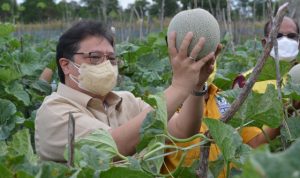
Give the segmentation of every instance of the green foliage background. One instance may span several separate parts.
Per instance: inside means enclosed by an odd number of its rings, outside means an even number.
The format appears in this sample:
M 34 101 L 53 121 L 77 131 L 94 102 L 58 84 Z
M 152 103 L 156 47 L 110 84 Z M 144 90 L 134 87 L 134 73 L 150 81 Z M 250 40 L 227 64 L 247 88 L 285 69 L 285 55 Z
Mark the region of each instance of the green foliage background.
M 165 138 L 170 139 L 176 142 L 184 142 L 190 139 L 180 140 L 172 137 L 167 133 L 166 124 L 166 110 L 163 95 L 157 94 L 170 84 L 171 72 L 165 40 L 165 33 L 150 34 L 143 42 L 117 44 L 116 49 L 118 55 L 121 59 L 119 84 L 116 90 L 128 90 L 150 103 L 156 110 L 148 115 L 141 129 L 141 141 L 137 148 L 137 154 L 131 157 L 126 157 L 119 154 L 113 140 L 108 133 L 100 131 L 92 134 L 85 139 L 79 140 L 76 144 L 76 165 L 73 169 L 64 165 L 52 162 L 41 162 L 35 153 L 33 138 L 35 113 L 45 96 L 52 92 L 51 86 L 47 83 L 38 79 L 40 74 L 46 66 L 54 69 L 55 51 L 55 42 L 45 41 L 41 43 L 32 45 L 28 35 L 19 40 L 13 37 L 14 26 L 9 24 L 0 24 L 0 178 L 23 177 L 29 178 L 34 177 L 99 177 L 103 178 L 112 177 L 153 177 L 168 176 L 160 174 L 160 168 L 163 163 L 164 149 L 171 148 L 184 151 L 200 146 L 210 140 L 200 134 L 195 137 L 202 137 L 202 142 L 183 149 L 172 145 L 164 145 Z M 217 120 L 207 119 L 203 120 L 207 125 L 216 144 L 220 147 L 222 155 L 216 162 L 210 162 L 210 175 L 217 175 L 222 168 L 230 163 L 235 163 L 237 171 L 232 172 L 229 177 L 300 177 L 299 171 L 300 167 L 298 156 L 300 149 L 300 115 L 288 115 L 287 111 L 291 104 L 291 99 L 300 99 L 300 86 L 289 81 L 283 87 L 284 102 L 277 99 L 277 90 L 272 86 L 268 86 L 265 94 L 251 93 L 245 103 L 237 113 L 229 124 L 225 124 Z M 226 48 L 227 44 L 226 37 L 222 42 L 225 48 L 218 58 L 218 69 L 215 84 L 225 91 L 221 94 L 231 102 L 238 96 L 239 90 L 231 90 L 231 83 L 235 76 L 253 67 L 262 49 L 258 41 L 248 41 L 244 44 L 237 47 L 235 54 Z M 282 122 L 281 135 L 269 144 L 253 151 L 249 146 L 243 144 L 239 132 L 240 128 L 249 125 L 256 126 L 260 128 L 264 125 L 275 128 L 280 126 Z M 194 166 L 187 168 L 181 166 L 171 174 L 175 177 L 194 177 L 197 166 L 197 161 Z M 259 79 L 262 80 L 275 78 L 275 74 L 269 71 L 274 71 L 274 65 L 270 59 Z M 116 163 L 111 162 L 114 156 L 119 156 L 122 160 Z M 282 64 L 282 73 L 286 73 L 289 69 L 286 64 Z M 289 148 L 284 150 L 280 140 L 285 140 Z M 283 117 L 287 118 L 283 123 Z

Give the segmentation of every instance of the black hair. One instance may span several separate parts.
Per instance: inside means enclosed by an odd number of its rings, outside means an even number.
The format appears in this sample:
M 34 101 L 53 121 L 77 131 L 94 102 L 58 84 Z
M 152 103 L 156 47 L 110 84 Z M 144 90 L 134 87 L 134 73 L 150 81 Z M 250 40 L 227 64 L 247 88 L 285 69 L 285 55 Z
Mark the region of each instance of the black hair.
M 59 59 L 64 58 L 68 59 L 73 61 L 73 55 L 78 51 L 80 42 L 87 38 L 87 37 L 96 36 L 102 37 L 108 40 L 109 43 L 113 46 L 114 46 L 114 42 L 113 35 L 110 29 L 105 25 L 100 22 L 92 21 L 80 21 L 74 25 L 63 34 L 59 39 L 56 50 L 56 62 L 58 69 L 58 74 L 60 81 L 60 82 L 65 83 L 65 77 L 61 67 L 59 63 Z
M 264 36 L 267 37 L 268 37 L 270 31 L 271 25 L 271 20 L 270 20 L 266 22 L 264 26 Z M 287 16 L 284 16 L 291 19 L 295 23 L 297 32 L 299 34 L 300 33 L 299 26 L 298 22 L 295 20 Z

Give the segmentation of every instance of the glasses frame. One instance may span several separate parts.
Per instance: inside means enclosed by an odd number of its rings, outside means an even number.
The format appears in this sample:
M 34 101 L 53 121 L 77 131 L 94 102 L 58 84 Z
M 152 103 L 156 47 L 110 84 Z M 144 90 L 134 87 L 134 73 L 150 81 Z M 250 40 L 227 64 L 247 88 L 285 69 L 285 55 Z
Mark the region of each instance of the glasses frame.
M 299 41 L 299 34 L 295 33 L 287 33 L 289 34 L 278 33 L 277 36 L 277 40 L 279 38 L 286 37 L 293 40 L 298 41 Z
M 97 51 L 94 51 L 90 52 L 77 52 L 72 54 L 75 55 L 83 55 L 83 58 L 87 58 L 89 59 L 91 64 L 95 65 L 103 63 L 105 60 L 109 60 L 112 65 L 117 65 L 118 63 L 118 59 L 115 55 L 114 53 L 109 53 L 109 54 Z M 93 56 L 94 53 L 95 55 L 95 53 L 100 55 Z

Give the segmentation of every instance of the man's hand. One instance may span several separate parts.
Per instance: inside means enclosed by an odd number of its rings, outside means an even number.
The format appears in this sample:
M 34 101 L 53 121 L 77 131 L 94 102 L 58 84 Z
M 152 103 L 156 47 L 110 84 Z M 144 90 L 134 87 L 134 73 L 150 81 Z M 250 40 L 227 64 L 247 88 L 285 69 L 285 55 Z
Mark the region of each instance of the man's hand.
M 212 72 L 215 59 L 215 53 L 213 52 L 209 54 L 203 58 L 197 61 L 193 60 L 203 48 L 205 42 L 205 38 L 200 38 L 198 42 L 192 50 L 189 57 L 188 54 L 188 48 L 192 40 L 193 34 L 192 32 L 187 33 L 187 34 L 183 40 L 178 52 L 175 46 L 176 40 L 176 33 L 171 31 L 168 41 L 168 49 L 170 57 L 172 67 L 173 75 L 172 82 L 172 86 L 185 92 L 190 92 L 198 85 L 203 85 L 204 83 Z
M 202 88 L 202 84 L 203 85 L 205 81 L 207 81 L 208 78 L 213 71 L 214 70 L 215 60 L 216 58 L 220 53 L 222 49 L 222 45 L 220 44 L 219 43 L 216 50 L 213 54 L 213 59 L 208 59 L 210 60 L 206 62 L 201 69 L 199 75 L 199 81 L 197 85 L 196 84 L 196 88 L 197 90 Z M 208 56 L 204 57 L 205 58 Z M 199 59 L 202 60 L 204 59 Z

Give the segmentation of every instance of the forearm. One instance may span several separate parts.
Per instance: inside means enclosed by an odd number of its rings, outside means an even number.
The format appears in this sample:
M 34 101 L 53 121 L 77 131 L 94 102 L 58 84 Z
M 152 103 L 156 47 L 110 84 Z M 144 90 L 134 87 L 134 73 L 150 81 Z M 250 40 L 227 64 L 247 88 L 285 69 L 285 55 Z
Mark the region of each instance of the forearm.
M 126 156 L 134 154 L 136 151 L 136 145 L 138 144 L 139 140 L 139 132 L 142 124 L 147 115 L 151 110 L 150 106 L 135 117 L 126 123 L 120 126 L 121 127 L 114 128 L 110 130 L 112 136 L 117 145 L 118 149 L 121 154 Z
M 265 134 L 263 133 L 260 134 L 255 137 L 247 143 L 247 144 L 253 148 L 255 148 L 265 143 L 268 143 L 269 141 L 268 139 L 272 140 L 277 137 L 280 133 L 280 128 L 265 128 L 264 130 Z M 266 137 L 265 135 L 266 133 Z
M 184 102 L 190 93 L 191 92 L 187 91 L 183 88 L 182 89 L 174 87 L 172 85 L 168 87 L 164 92 L 166 104 L 167 106 L 168 120 L 172 117 L 177 110 Z
M 196 134 L 199 133 L 199 132 L 201 125 L 203 113 L 204 97 L 202 96 L 196 96 L 190 95 L 184 103 L 178 114 L 169 121 L 168 129 L 171 135 L 172 135 L 178 138 L 186 138 Z
M 117 128 L 111 129 L 111 134 L 117 145 L 118 149 L 120 153 L 126 156 L 135 153 L 135 148 L 139 141 L 139 134 L 140 128 L 143 122 L 147 115 L 151 110 L 151 108 L 150 108 L 143 111 L 135 117 L 128 122 Z M 189 93 L 187 92 L 183 92 L 179 89 L 172 86 L 171 86 L 166 89 L 164 93 L 167 107 L 168 117 L 168 121 L 170 117 L 171 118 L 179 107 L 184 101 Z M 174 134 L 174 136 L 178 136 L 176 135 Z M 186 123 L 181 123 L 184 124 Z

